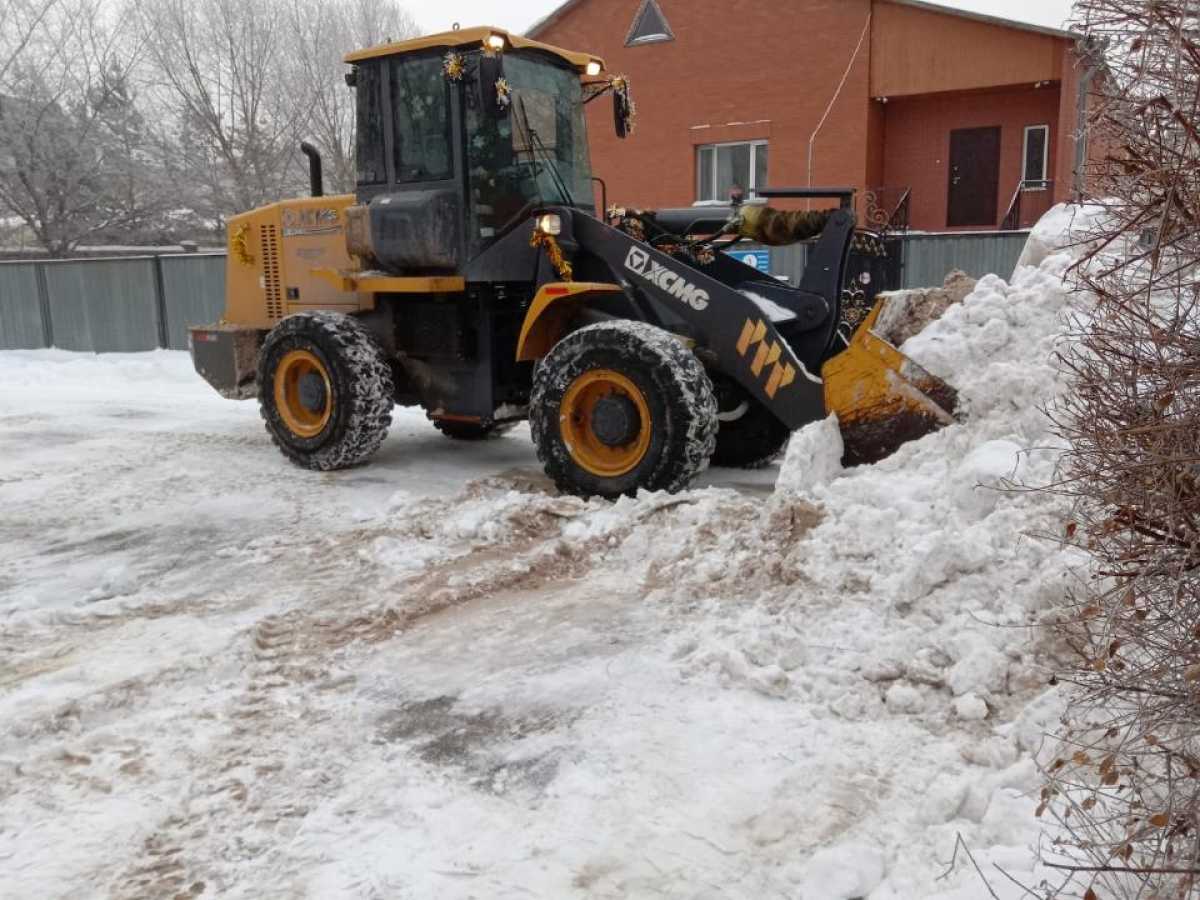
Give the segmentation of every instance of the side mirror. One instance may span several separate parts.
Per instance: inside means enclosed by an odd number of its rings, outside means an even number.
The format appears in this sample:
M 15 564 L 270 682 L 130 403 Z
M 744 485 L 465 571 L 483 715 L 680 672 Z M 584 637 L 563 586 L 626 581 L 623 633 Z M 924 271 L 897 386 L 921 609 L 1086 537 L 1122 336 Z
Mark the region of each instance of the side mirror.
M 497 85 L 503 78 L 503 54 L 497 53 L 492 55 L 482 54 L 479 59 L 477 87 L 479 92 L 480 110 L 485 117 L 492 118 L 503 118 L 507 113 L 508 106 L 499 100 Z
M 624 139 L 628 136 L 630 117 L 630 100 L 626 90 L 613 90 L 613 110 L 615 134 L 620 139 Z

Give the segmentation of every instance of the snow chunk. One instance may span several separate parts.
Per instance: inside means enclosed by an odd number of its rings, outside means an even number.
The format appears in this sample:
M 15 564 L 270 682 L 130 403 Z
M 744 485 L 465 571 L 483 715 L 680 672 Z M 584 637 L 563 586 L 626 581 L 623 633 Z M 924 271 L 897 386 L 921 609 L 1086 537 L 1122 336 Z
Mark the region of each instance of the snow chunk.
M 885 857 L 878 847 L 862 843 L 846 843 L 834 847 L 818 850 L 797 873 L 796 879 L 800 897 L 806 900 L 854 900 L 868 896 L 883 880 L 886 869 Z
M 1056 731 L 1067 704 L 1066 696 L 1060 687 L 1054 687 L 1045 691 L 1023 709 L 1012 726 L 1012 734 L 1019 748 L 1030 754 L 1041 764 L 1047 765 L 1057 753 L 1057 741 L 1050 736 Z
M 887 690 L 885 699 L 888 709 L 898 713 L 912 713 L 920 711 L 924 705 L 923 698 L 919 690 L 903 682 L 896 682 Z
M 922 800 L 918 814 L 919 820 L 928 825 L 938 825 L 951 821 L 957 817 L 965 802 L 969 791 L 970 783 L 968 779 L 960 777 L 950 777 L 943 773 L 939 772 L 934 774 L 929 783 L 922 793 Z
M 832 481 L 843 471 L 841 463 L 844 448 L 836 414 L 832 414 L 824 419 L 807 425 L 791 437 L 776 485 L 776 491 L 780 494 L 795 494 L 810 493 L 815 489 Z
M 981 519 L 994 510 L 1000 497 L 1001 486 L 1005 480 L 1018 480 L 1024 471 L 1023 447 L 1011 440 L 993 440 L 985 443 L 972 450 L 958 466 L 953 478 L 952 491 L 956 505 L 972 519 Z
M 979 721 L 986 719 L 989 711 L 986 702 L 975 693 L 967 693 L 955 699 L 954 706 L 956 715 L 962 719 L 972 721 Z
M 768 316 L 772 323 L 779 323 L 793 320 L 797 317 L 795 313 L 770 299 L 750 290 L 742 290 L 741 293 L 755 304 L 764 315 Z
M 1008 659 L 980 635 L 966 634 L 960 640 L 963 654 L 947 674 L 947 684 L 957 697 L 977 692 L 999 692 L 1003 690 L 1005 677 L 1008 667 Z

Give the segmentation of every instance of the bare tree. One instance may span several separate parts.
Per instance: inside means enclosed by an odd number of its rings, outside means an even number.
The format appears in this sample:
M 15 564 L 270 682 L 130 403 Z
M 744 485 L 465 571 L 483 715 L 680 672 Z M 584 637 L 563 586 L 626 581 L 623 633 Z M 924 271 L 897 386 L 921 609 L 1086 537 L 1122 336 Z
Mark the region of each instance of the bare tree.
M 0 33 L 0 84 L 4 84 L 12 68 L 23 55 L 57 4 L 60 0 L 0 0 L 0 21 L 5 22 L 5 27 Z
M 310 98 L 289 79 L 287 31 L 290 4 L 283 0 L 257 0 L 252 4 L 233 0 L 139 0 L 136 13 L 151 61 L 177 117 L 178 158 L 174 161 L 181 189 L 190 191 L 200 214 L 217 222 L 232 213 L 278 199 L 301 183 L 297 161 L 298 145 L 309 110 Z
M 354 183 L 354 95 L 345 85 L 343 56 L 353 49 L 417 33 L 411 17 L 391 0 L 167 0 L 132 0 L 129 9 L 113 7 L 112 0 L 0 0 L 0 165 L 0 217 L 22 223 L 53 255 L 67 255 L 83 240 L 171 239 L 177 230 L 220 229 L 226 216 L 302 191 L 306 180 L 297 148 L 302 137 L 313 139 L 324 152 L 331 189 L 350 190 Z
M 343 76 L 348 69 L 342 59 L 350 51 L 392 40 L 402 40 L 418 34 L 415 22 L 407 11 L 389 0 L 299 0 L 291 7 L 290 26 L 294 65 L 294 79 L 310 99 L 310 114 L 305 123 L 311 137 L 322 152 L 331 189 L 350 192 L 355 185 L 354 170 L 355 110 L 353 92 L 346 86 Z
M 0 207 L 23 222 L 47 251 L 56 256 L 69 255 L 80 241 L 115 230 L 137 229 L 153 212 L 162 195 L 153 189 L 154 160 L 150 156 L 149 128 L 139 113 L 130 74 L 137 52 L 119 16 L 106 16 L 99 0 L 64 0 L 29 12 L 27 33 L 16 41 L 0 90 Z
M 1073 385 L 1056 414 L 1060 432 L 1071 444 L 1060 489 L 1076 501 L 1065 537 L 1090 554 L 1094 577 L 1061 630 L 1076 652 L 1077 665 L 1062 676 L 1076 687 L 1061 737 L 1067 749 L 1051 766 L 1041 809 L 1059 824 L 1048 864 L 1064 873 L 1053 894 L 1103 900 L 1140 897 L 1183 898 L 1200 894 L 1200 3 L 1195 0 L 1078 0 L 1077 23 L 1097 46 L 1107 47 L 1107 68 L 1090 126 L 1093 144 L 1105 147 L 1090 174 L 1096 196 L 1105 198 L 1106 215 L 1092 239 L 1094 250 L 1075 270 L 1080 286 L 1098 298 L 1094 314 L 1079 322 L 1075 341 L 1062 356 Z

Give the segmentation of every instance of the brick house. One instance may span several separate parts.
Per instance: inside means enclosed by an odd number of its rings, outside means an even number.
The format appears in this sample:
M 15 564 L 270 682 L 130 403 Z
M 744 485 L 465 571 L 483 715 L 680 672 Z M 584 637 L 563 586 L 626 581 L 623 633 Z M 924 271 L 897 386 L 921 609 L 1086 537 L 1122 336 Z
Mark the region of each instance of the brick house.
M 1087 68 L 1076 51 L 1076 35 L 909 0 L 568 0 L 528 31 L 537 40 L 603 55 L 609 72 L 628 75 L 637 107 L 636 134 L 622 142 L 614 137 L 610 111 L 600 102 L 588 111 L 594 170 L 607 182 L 609 201 L 648 208 L 723 201 L 734 183 L 752 192 L 758 186 L 849 185 L 861 190 L 872 215 L 906 214 L 911 228 L 931 231 L 978 230 L 1026 226 L 1051 205 L 1076 194 L 1080 153 L 1075 138 Z

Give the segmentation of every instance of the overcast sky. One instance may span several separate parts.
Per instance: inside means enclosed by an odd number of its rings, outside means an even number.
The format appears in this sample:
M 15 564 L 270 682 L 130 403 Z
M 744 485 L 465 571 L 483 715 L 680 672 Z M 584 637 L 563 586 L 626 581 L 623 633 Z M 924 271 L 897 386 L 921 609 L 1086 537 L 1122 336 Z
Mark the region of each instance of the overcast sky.
M 419 0 L 407 0 L 403 3 L 413 14 L 424 32 L 447 31 L 456 21 L 465 27 L 486 24 L 494 25 L 520 33 L 559 5 L 559 0 Z M 1061 27 L 1070 12 L 1071 0 L 935 0 L 942 5 L 1014 19 L 1052 27 Z M 767 2 L 787 3 L 795 0 L 763 0 Z

